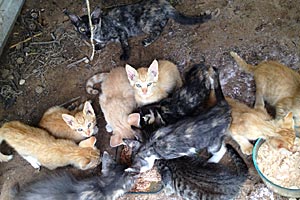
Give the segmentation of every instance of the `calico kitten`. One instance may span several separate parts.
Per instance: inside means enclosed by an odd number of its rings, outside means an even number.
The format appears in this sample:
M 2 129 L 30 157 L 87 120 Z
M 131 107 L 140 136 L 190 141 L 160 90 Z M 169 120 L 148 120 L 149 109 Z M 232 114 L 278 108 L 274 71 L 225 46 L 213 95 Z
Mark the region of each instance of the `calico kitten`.
M 99 96 L 99 102 L 106 121 L 107 122 L 106 129 L 109 133 L 113 131 L 110 141 L 110 146 L 115 147 L 123 144 L 123 138 L 134 138 L 134 132 L 131 127 L 127 120 L 128 116 L 136 107 L 136 101 L 135 101 L 133 88 L 130 86 L 125 69 L 126 68 L 121 67 L 117 67 L 112 69 L 109 73 L 103 73 L 97 74 L 92 77 L 87 81 L 86 88 L 88 93 L 97 95 L 98 91 L 92 88 L 95 83 L 101 83 L 101 88 L 102 92 Z
M 14 194 L 14 200 L 40 200 L 42 199 L 47 200 L 64 200 L 68 199 L 73 200 L 77 199 L 92 200 L 114 200 L 121 196 L 132 188 L 137 177 L 137 174 L 129 174 L 123 171 L 127 167 L 124 165 L 118 164 L 111 158 L 107 152 L 104 152 L 102 159 L 102 172 L 101 176 L 95 176 L 81 180 L 77 180 L 73 175 L 67 173 L 59 174 L 55 176 L 51 176 L 44 179 L 40 180 L 27 184 L 19 191 Z
M 256 93 L 255 108 L 264 108 L 264 101 L 266 101 L 271 105 L 276 107 L 276 118 L 279 119 L 283 118 L 289 112 L 293 112 L 293 116 L 295 121 L 295 129 L 297 134 L 300 134 L 300 76 L 297 72 L 290 68 L 284 65 L 274 61 L 264 61 L 255 66 L 248 64 L 240 57 L 234 52 L 230 52 L 231 56 L 235 59 L 239 66 L 243 68 L 247 73 L 253 73 L 256 85 Z
M 235 100 L 230 98 L 226 98 L 226 99 L 232 110 L 232 121 L 229 129 L 232 137 L 240 146 L 241 150 L 244 154 L 248 155 L 252 154 L 253 145 L 248 140 L 255 140 L 259 138 L 267 139 L 272 143 L 274 147 L 283 147 L 289 150 L 291 150 L 293 146 L 295 138 L 294 124 L 293 120 L 293 116 L 291 112 L 286 115 L 283 119 L 277 120 L 272 120 L 270 116 L 265 109 L 261 109 L 259 108 L 253 109 Z
M 156 163 L 164 184 L 165 192 L 169 194 L 175 193 L 184 199 L 189 200 L 214 199 L 225 200 L 234 199 L 241 187 L 246 180 L 248 175 L 248 168 L 238 154 L 234 151 L 232 147 L 228 146 L 228 151 L 234 162 L 236 170 L 235 171 L 228 166 L 217 163 L 207 163 L 206 159 L 199 157 L 184 157 L 168 160 L 158 160 Z
M 160 35 L 170 18 L 174 19 L 177 22 L 183 24 L 192 24 L 203 23 L 219 15 L 219 11 L 218 9 L 212 13 L 208 12 L 196 17 L 191 17 L 185 16 L 177 11 L 167 0 L 144 0 L 135 4 L 121 6 L 113 8 L 106 13 L 102 12 L 99 7 L 91 13 L 92 22 L 94 26 L 93 31 L 94 39 L 96 43 L 96 49 L 98 50 L 103 48 L 110 42 L 116 41 L 120 42 L 123 52 L 121 56 L 121 60 L 127 60 L 130 55 L 130 47 L 128 43 L 128 38 L 143 34 L 147 34 L 149 36 L 143 40 L 142 44 L 146 47 L 156 40 Z M 65 10 L 64 13 L 68 15 L 72 23 L 76 28 L 78 32 L 86 38 L 90 38 L 91 34 L 87 15 L 80 17 Z
M 82 141 L 77 145 L 74 141 L 63 139 L 56 139 L 43 129 L 32 127 L 17 121 L 12 121 L 4 124 L 0 129 L 0 143 L 4 140 L 16 151 L 36 169 L 38 169 L 43 166 L 51 170 L 60 167 L 71 165 L 80 169 L 84 170 L 96 167 L 100 161 L 99 155 L 100 153 L 98 149 L 94 146 L 96 142 L 96 137 L 91 137 Z M 13 155 L 4 155 L 0 152 L 0 162 L 7 162 L 13 158 Z
M 138 105 L 141 106 L 152 103 L 157 102 L 162 99 L 167 97 L 174 90 L 179 88 L 182 86 L 182 82 L 180 74 L 176 65 L 169 61 L 165 60 L 157 61 L 155 59 L 149 67 L 150 68 L 142 67 L 138 68 L 137 70 L 130 66 L 131 65 L 126 64 L 126 70 L 128 78 L 130 84 L 134 89 L 135 95 L 135 99 Z
M 59 106 L 55 106 L 48 109 L 44 114 L 42 118 L 39 123 L 39 127 L 43 128 L 57 138 L 70 139 L 78 142 L 97 133 L 98 129 L 96 125 L 96 116 L 94 112 L 93 108 L 90 102 L 86 100 L 84 107 L 82 111 L 70 111 L 64 108 Z
M 214 80 L 215 84 L 216 105 L 206 111 L 197 113 L 197 115 L 191 116 L 187 116 L 172 124 L 163 127 L 154 132 L 148 141 L 143 145 L 137 140 L 124 140 L 125 143 L 131 147 L 138 149 L 133 157 L 133 165 L 126 171 L 138 171 L 143 172 L 152 168 L 155 160 L 158 159 L 171 159 L 195 154 L 199 150 L 206 149 L 214 155 L 209 160 L 209 162 L 218 162 L 223 156 L 226 151 L 223 141 L 229 127 L 231 120 L 231 110 L 223 95 L 218 76 L 215 76 Z
M 162 99 L 159 103 L 143 106 L 138 109 L 138 113 L 133 113 L 129 115 L 129 120 L 132 125 L 139 127 L 147 132 L 152 132 L 162 126 L 169 124 L 174 123 L 179 120 L 188 115 L 196 114 L 198 112 L 202 112 L 206 109 L 211 106 L 208 102 L 209 102 L 213 93 L 214 85 L 215 74 L 213 68 L 207 66 L 203 63 L 192 66 L 186 70 L 184 78 L 184 85 L 173 93 L 169 98 Z

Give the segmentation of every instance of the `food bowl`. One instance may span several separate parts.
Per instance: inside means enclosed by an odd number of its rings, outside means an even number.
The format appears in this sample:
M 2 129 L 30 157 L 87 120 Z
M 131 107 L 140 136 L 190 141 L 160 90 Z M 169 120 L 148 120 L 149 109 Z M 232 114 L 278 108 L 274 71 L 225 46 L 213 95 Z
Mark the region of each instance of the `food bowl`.
M 268 179 L 266 175 L 264 175 L 262 171 L 261 171 L 257 162 L 257 158 L 259 150 L 259 149 L 261 146 L 265 141 L 266 140 L 259 138 L 261 139 L 258 139 L 254 146 L 253 151 L 252 157 L 254 165 L 259 175 L 268 188 L 274 192 L 278 194 L 286 197 L 299 198 L 300 196 L 300 189 L 294 189 L 281 186 L 277 184 L 276 184 L 269 179 Z M 299 163 L 297 166 L 299 167 Z M 271 165 L 270 167 L 272 167 Z

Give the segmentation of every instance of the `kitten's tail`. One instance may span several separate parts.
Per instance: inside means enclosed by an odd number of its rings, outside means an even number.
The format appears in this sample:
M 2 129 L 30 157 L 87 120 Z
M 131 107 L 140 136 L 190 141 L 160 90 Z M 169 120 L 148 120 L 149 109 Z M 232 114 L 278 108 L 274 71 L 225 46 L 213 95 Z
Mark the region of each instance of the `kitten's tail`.
M 211 19 L 213 19 L 219 16 L 220 12 L 220 9 L 215 9 L 212 13 L 211 11 L 207 11 L 198 16 L 186 16 L 182 14 L 177 11 L 176 10 L 176 9 L 172 7 L 173 8 L 169 10 L 168 15 L 169 17 L 173 19 L 177 22 L 181 24 L 193 25 L 194 24 L 203 23 Z
M 248 175 L 248 168 L 246 164 L 235 149 L 230 145 L 226 145 L 227 151 L 232 159 L 237 169 L 237 172 L 239 176 L 247 177 Z
M 248 64 L 236 53 L 231 51 L 230 54 L 234 59 L 240 67 L 242 67 L 245 72 L 250 73 L 254 73 L 254 72 L 256 68 L 255 66 Z
M 108 73 L 100 73 L 93 75 L 91 78 L 90 77 L 86 83 L 86 90 L 88 94 L 92 94 L 94 95 L 99 93 L 99 91 L 93 88 L 95 84 L 103 82 L 106 77 L 107 77 Z

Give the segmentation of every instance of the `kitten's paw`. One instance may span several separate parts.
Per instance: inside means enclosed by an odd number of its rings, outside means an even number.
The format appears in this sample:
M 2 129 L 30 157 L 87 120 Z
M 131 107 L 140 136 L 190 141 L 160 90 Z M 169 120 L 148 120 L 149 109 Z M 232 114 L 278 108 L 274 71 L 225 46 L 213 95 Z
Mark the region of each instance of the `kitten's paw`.
M 107 123 L 105 127 L 107 132 L 112 132 L 113 131 L 112 127 L 108 124 Z
M 93 130 L 93 133 L 90 135 L 96 135 L 97 134 L 99 130 L 97 126 L 95 126 Z
M 4 155 L 0 153 L 0 162 L 6 162 L 10 161 L 13 157 L 13 155 Z

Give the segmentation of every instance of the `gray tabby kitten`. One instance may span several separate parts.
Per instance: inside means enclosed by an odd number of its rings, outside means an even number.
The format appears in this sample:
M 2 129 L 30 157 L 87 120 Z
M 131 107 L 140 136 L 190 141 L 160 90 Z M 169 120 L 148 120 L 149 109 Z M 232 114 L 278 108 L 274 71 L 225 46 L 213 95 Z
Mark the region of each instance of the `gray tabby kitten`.
M 93 32 L 97 50 L 104 48 L 108 43 L 116 41 L 121 43 L 121 45 L 123 52 L 121 56 L 121 60 L 127 60 L 130 55 L 130 47 L 128 43 L 128 38 L 146 33 L 149 36 L 141 42 L 145 47 L 149 45 L 157 39 L 160 35 L 170 18 L 174 19 L 177 22 L 183 24 L 190 24 L 203 23 L 219 15 L 219 10 L 217 10 L 213 13 L 206 13 L 196 17 L 189 17 L 179 13 L 167 0 L 143 0 L 143 1 L 133 4 L 116 7 L 103 14 L 99 7 L 91 14 L 92 22 L 94 26 Z M 91 34 L 87 16 L 85 15 L 80 17 L 65 10 L 64 13 L 69 16 L 70 20 L 76 28 L 78 32 L 86 38 L 90 38 Z
M 207 149 L 209 153 L 214 155 L 207 161 L 217 163 L 222 158 L 226 151 L 225 146 L 223 142 L 224 138 L 228 131 L 229 126 L 231 122 L 231 109 L 224 97 L 219 80 L 218 74 L 217 70 L 213 80 L 215 88 L 216 104 L 209 109 L 203 112 L 198 112 L 194 115 L 186 117 L 172 124 L 160 128 L 151 135 L 149 140 L 145 144 L 141 144 L 138 140 L 133 140 L 127 139 L 123 141 L 131 147 L 135 148 L 135 152 L 137 152 L 133 157 L 133 163 L 131 167 L 125 170 L 136 172 L 136 171 L 143 172 L 152 168 L 156 159 L 172 159 L 184 156 L 190 156 L 203 149 Z
M 102 159 L 102 172 L 101 176 L 96 176 L 82 180 L 78 180 L 70 174 L 66 173 L 60 174 L 30 183 L 22 188 L 14 194 L 14 200 L 82 200 L 114 200 L 128 191 L 132 188 L 137 177 L 137 174 L 129 173 L 124 172 L 125 165 L 118 164 L 111 158 L 107 152 L 104 152 Z
M 158 160 L 156 163 L 164 184 L 165 192 L 168 194 L 176 194 L 187 200 L 204 200 L 208 199 L 225 200 L 233 199 L 238 193 L 242 184 L 246 181 L 248 174 L 248 169 L 242 159 L 232 147 L 228 145 L 227 147 L 228 151 L 234 162 L 236 170 L 224 165 L 217 163 L 207 163 L 206 159 L 199 157 L 183 157 L 170 160 Z

